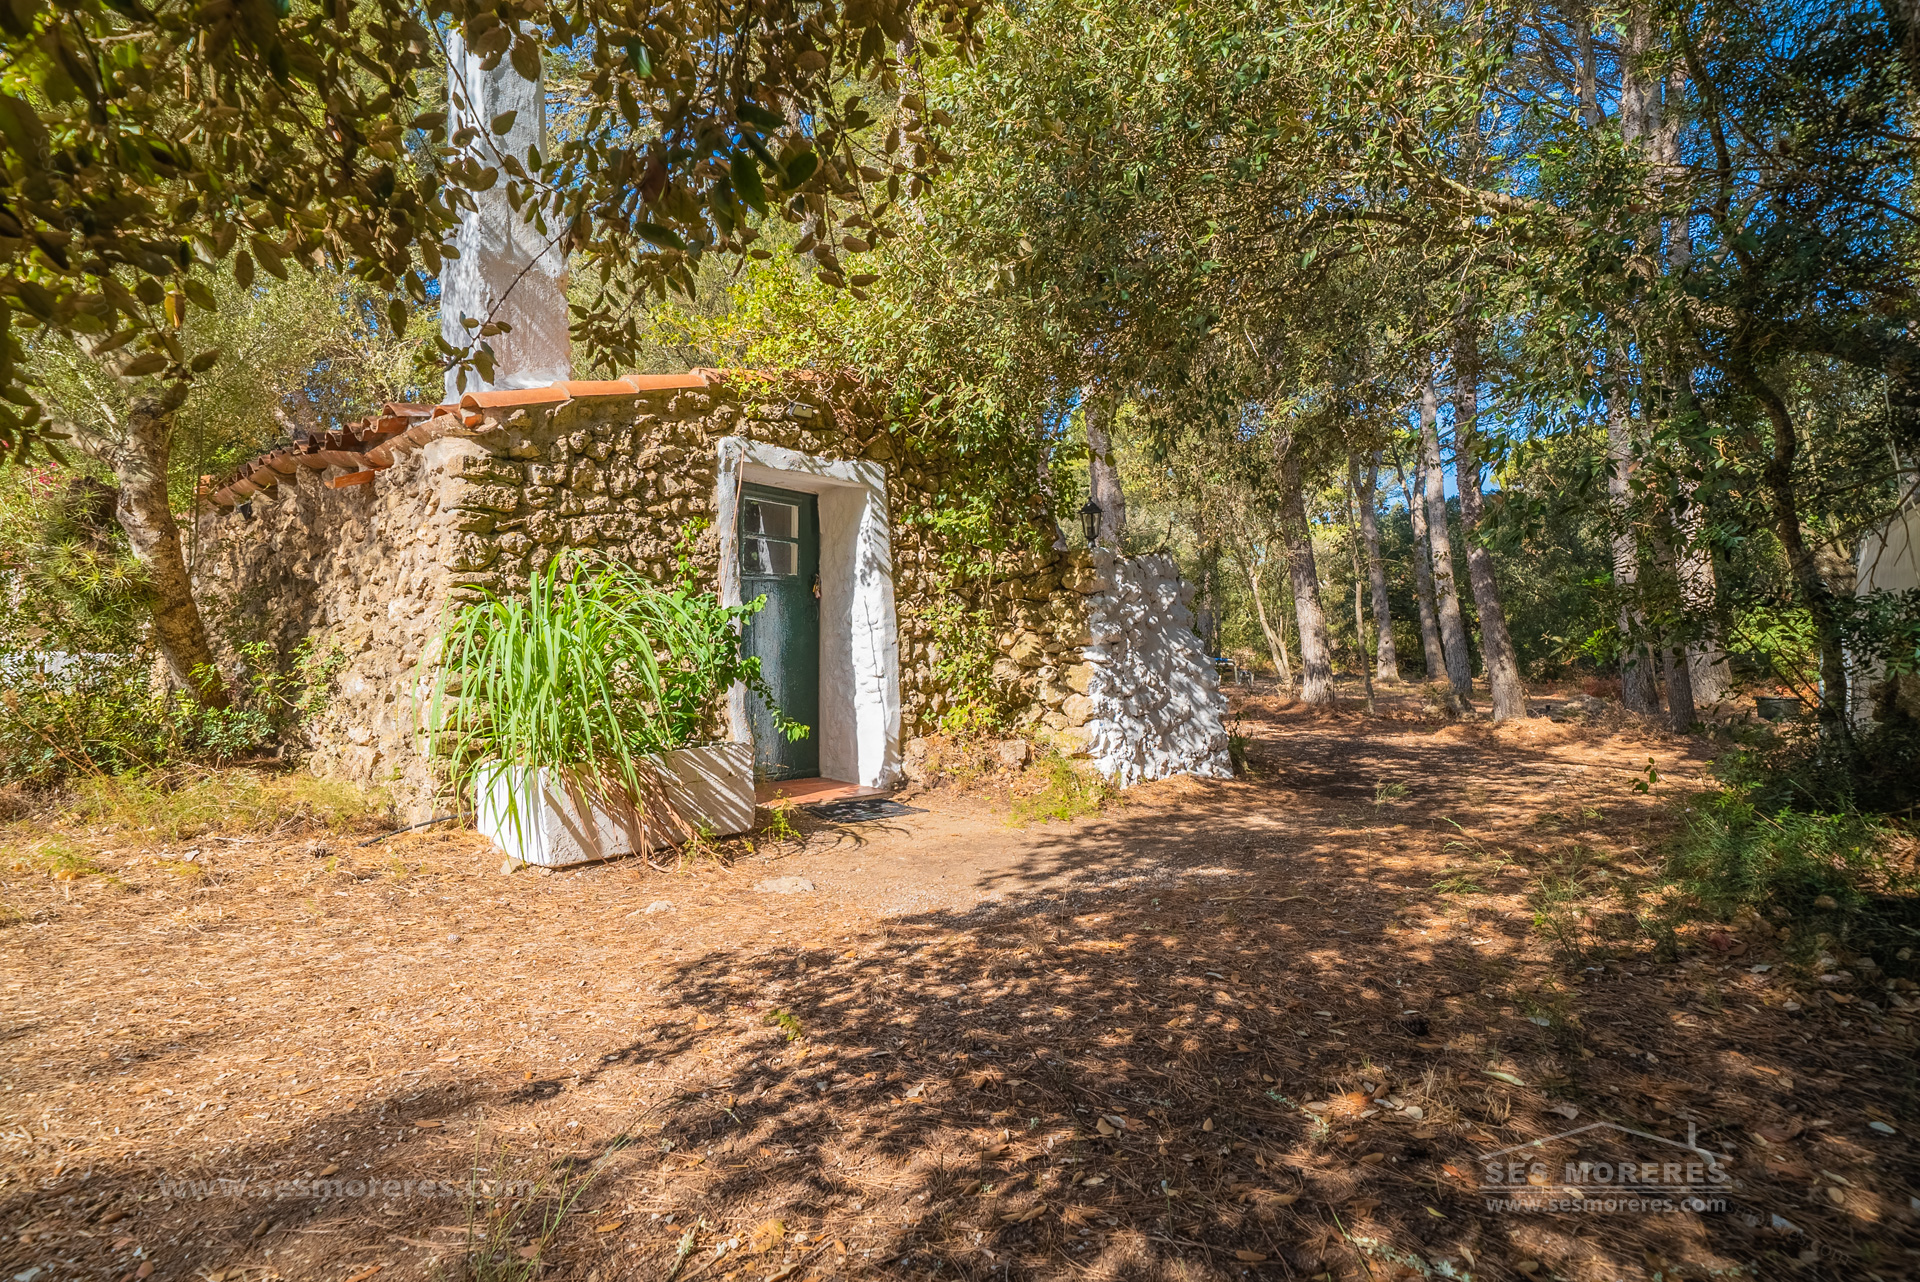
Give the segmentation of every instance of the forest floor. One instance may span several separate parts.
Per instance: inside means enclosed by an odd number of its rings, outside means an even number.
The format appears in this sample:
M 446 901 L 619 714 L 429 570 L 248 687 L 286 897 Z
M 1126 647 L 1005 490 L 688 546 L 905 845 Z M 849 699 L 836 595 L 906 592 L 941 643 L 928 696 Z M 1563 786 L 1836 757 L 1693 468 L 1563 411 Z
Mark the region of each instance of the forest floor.
M 1442 722 L 1409 693 L 1329 714 L 1237 692 L 1249 778 L 1152 784 L 1073 822 L 1014 827 L 994 777 L 909 798 L 923 812 L 854 826 L 799 819 L 800 836 L 667 876 L 633 860 L 553 874 L 508 874 L 474 834 L 241 833 L 176 841 L 39 814 L 12 822 L 0 871 L 0 1275 L 21 1281 L 507 1278 L 745 1282 L 842 1278 L 1883 1278 L 1920 1277 L 1915 1039 L 1897 1000 L 1825 990 L 1760 919 L 1648 932 L 1660 848 L 1701 786 L 1708 747 L 1621 721 Z M 773 878 L 804 878 L 812 891 L 756 890 Z

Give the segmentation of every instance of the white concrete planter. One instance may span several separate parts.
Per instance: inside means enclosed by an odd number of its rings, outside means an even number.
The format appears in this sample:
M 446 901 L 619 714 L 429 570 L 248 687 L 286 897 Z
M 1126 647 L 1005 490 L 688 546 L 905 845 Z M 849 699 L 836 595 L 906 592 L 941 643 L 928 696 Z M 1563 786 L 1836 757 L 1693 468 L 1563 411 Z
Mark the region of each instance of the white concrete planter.
M 680 844 L 698 830 L 717 837 L 749 832 L 754 822 L 755 801 L 751 744 L 729 743 L 670 751 L 653 759 L 659 795 L 640 813 L 630 807 L 608 807 L 565 783 L 551 770 L 500 766 L 477 787 L 478 829 L 515 862 L 553 868 L 602 860 L 637 852 L 643 845 L 655 849 Z

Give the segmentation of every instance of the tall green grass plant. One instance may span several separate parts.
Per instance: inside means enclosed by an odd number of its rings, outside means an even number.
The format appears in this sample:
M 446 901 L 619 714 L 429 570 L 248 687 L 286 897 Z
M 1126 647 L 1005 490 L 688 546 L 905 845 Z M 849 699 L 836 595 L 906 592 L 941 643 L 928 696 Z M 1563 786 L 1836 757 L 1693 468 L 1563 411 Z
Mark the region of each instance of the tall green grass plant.
M 765 602 L 722 607 L 711 593 L 696 590 L 691 562 L 683 560 L 675 583 L 659 586 L 618 562 L 581 563 L 562 558 L 532 576 L 524 595 L 487 594 L 456 612 L 440 637 L 440 663 L 425 710 L 432 754 L 448 763 L 454 785 L 463 792 L 482 790 L 500 767 L 554 771 L 567 786 L 603 801 L 643 799 L 652 792 L 650 759 L 662 752 L 713 741 L 723 695 L 738 682 L 774 706 L 757 658 L 741 654 L 741 627 Z M 809 728 L 781 720 L 790 738 L 803 737 Z

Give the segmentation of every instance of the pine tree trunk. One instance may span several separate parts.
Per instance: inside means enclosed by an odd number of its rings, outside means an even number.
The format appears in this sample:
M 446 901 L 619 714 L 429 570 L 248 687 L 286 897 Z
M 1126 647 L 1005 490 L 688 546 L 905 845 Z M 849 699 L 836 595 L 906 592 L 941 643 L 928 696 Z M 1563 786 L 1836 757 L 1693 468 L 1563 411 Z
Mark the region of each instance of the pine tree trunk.
M 1430 550 L 1424 504 L 1424 467 L 1420 456 L 1416 454 L 1414 479 L 1411 486 L 1396 457 L 1396 473 L 1403 493 L 1406 497 L 1413 536 L 1412 564 L 1416 601 L 1427 681 L 1439 681 L 1444 675 L 1441 643 L 1434 609 Z
M 1242 559 L 1242 566 L 1248 576 L 1259 625 L 1265 638 L 1275 666 L 1277 678 L 1282 687 L 1290 690 L 1293 683 L 1292 668 L 1284 636 L 1277 635 L 1269 619 L 1260 584 L 1259 567 L 1250 559 Z
M 1634 529 L 1631 478 L 1635 452 L 1631 416 L 1620 380 L 1624 359 L 1617 346 L 1611 355 L 1615 369 L 1607 390 L 1608 434 L 1608 490 L 1616 524 L 1612 540 L 1612 564 L 1614 585 L 1619 597 L 1617 622 L 1622 648 L 1621 678 L 1623 707 L 1636 715 L 1650 717 L 1659 710 L 1652 655 L 1644 639 L 1644 619 L 1631 600 L 1638 586 L 1639 562 L 1638 542 Z
M 1697 635 L 1685 647 L 1692 705 L 1718 703 L 1727 694 L 1728 672 L 1717 626 L 1717 588 L 1711 551 L 1706 547 L 1706 516 L 1694 498 L 1696 486 L 1685 481 L 1681 491 L 1684 504 L 1675 523 L 1678 542 L 1676 565 L 1681 603 Z M 1667 111 L 1657 145 L 1659 172 L 1663 187 L 1677 186 L 1684 197 L 1687 177 L 1680 150 L 1678 112 Z M 1670 341 L 1668 363 L 1671 372 L 1674 414 L 1683 418 L 1697 413 L 1693 369 L 1679 341 Z M 1684 280 L 1690 269 L 1693 247 L 1689 217 L 1682 213 L 1669 221 L 1667 239 L 1668 269 L 1675 278 Z M 1667 72 L 1667 100 L 1670 105 L 1685 101 L 1688 78 L 1684 67 L 1677 62 Z
M 1684 644 L 1676 647 L 1668 637 L 1658 639 L 1657 649 L 1664 686 L 1668 727 L 1676 733 L 1687 733 L 1697 719 L 1689 665 Z M 1673 525 L 1671 512 L 1662 512 L 1656 524 L 1650 541 L 1652 555 L 1664 582 L 1679 584 L 1681 574 L 1672 538 Z
M 1459 607 L 1450 534 L 1448 510 L 1444 494 L 1444 476 L 1437 430 L 1437 399 L 1431 376 L 1423 384 L 1420 415 L 1422 462 L 1427 522 L 1437 618 L 1446 677 L 1463 704 L 1470 707 L 1472 692 L 1470 656 L 1464 620 Z
M 1707 544 L 1706 514 L 1701 504 L 1692 501 L 1696 486 L 1683 480 L 1679 497 L 1680 507 L 1671 524 L 1677 545 L 1670 553 L 1681 605 L 1691 639 L 1685 642 L 1684 651 L 1689 693 L 1688 724 L 1697 705 L 1719 703 L 1729 692 L 1730 676 L 1718 624 L 1718 590 L 1712 553 Z M 1679 404 L 1690 410 L 1693 404 L 1691 372 L 1676 362 L 1677 385 L 1681 390 Z
M 1376 507 L 1378 492 L 1379 455 L 1378 450 L 1370 457 L 1361 494 L 1361 525 L 1368 565 L 1372 607 L 1376 632 L 1376 678 L 1383 682 L 1397 684 L 1400 680 L 1397 655 L 1391 627 L 1387 579 L 1380 551 L 1380 540 Z
M 1617 340 L 1611 350 L 1612 379 L 1608 388 L 1609 490 L 1621 526 L 1614 536 L 1614 583 L 1622 595 L 1618 624 L 1622 639 L 1622 703 L 1630 712 L 1651 717 L 1660 712 L 1656 653 L 1646 637 L 1645 615 L 1631 602 L 1639 580 L 1638 541 L 1634 531 L 1631 476 L 1637 454 L 1629 392 L 1624 381 L 1627 356 Z M 1647 76 L 1644 60 L 1652 40 L 1651 18 L 1645 0 L 1632 0 L 1627 11 L 1621 53 L 1621 88 L 1618 119 L 1622 137 L 1629 145 L 1641 144 L 1659 127 L 1658 84 Z
M 1365 709 L 1371 715 L 1375 710 L 1373 675 L 1369 665 L 1366 613 L 1363 604 L 1362 536 L 1359 503 L 1358 465 L 1355 456 L 1348 454 L 1347 492 L 1350 524 L 1349 535 L 1350 564 L 1353 587 L 1353 607 L 1356 641 L 1356 666 L 1362 677 Z
M 1577 91 L 1584 127 L 1594 130 L 1603 122 L 1598 99 L 1598 81 L 1592 21 L 1590 15 L 1584 13 L 1576 20 Z
M 1700 506 L 1690 502 L 1679 518 L 1679 534 L 1682 541 L 1677 568 L 1682 603 L 1690 619 L 1700 628 L 1702 634 L 1686 645 L 1687 666 L 1694 704 L 1714 705 L 1726 698 L 1729 688 L 1729 670 L 1717 623 L 1717 584 L 1711 551 L 1705 546 L 1705 516 Z
M 1683 651 L 1670 647 L 1661 647 L 1661 662 L 1665 683 L 1668 727 L 1676 733 L 1687 733 L 1697 720 L 1697 715 L 1689 667 Z
M 205 624 L 196 603 L 168 493 L 168 474 L 174 417 L 185 395 L 185 384 L 178 384 L 159 397 L 143 397 L 133 402 L 127 416 L 124 441 L 111 460 L 119 492 L 116 515 L 146 573 L 152 596 L 154 637 L 168 663 L 174 681 L 208 707 L 227 707 L 231 697 L 216 667 Z
M 1089 395 L 1083 402 L 1089 454 L 1089 472 L 1091 499 L 1101 510 L 1097 542 L 1117 554 L 1123 552 L 1123 539 L 1126 522 L 1126 506 L 1119 475 L 1113 459 L 1108 430 L 1109 406 L 1102 400 Z
M 1300 464 L 1290 438 L 1283 438 L 1280 444 L 1283 530 L 1301 649 L 1301 701 L 1313 706 L 1331 706 L 1334 702 L 1329 635 L 1318 592 L 1318 576 L 1304 504 Z
M 1528 715 L 1525 691 L 1506 621 L 1494 563 L 1484 540 L 1484 507 L 1481 485 L 1482 444 L 1478 428 L 1479 357 L 1477 328 L 1470 316 L 1457 320 L 1454 332 L 1456 467 L 1470 584 L 1478 615 L 1482 658 L 1490 688 L 1494 720 L 1522 719 Z

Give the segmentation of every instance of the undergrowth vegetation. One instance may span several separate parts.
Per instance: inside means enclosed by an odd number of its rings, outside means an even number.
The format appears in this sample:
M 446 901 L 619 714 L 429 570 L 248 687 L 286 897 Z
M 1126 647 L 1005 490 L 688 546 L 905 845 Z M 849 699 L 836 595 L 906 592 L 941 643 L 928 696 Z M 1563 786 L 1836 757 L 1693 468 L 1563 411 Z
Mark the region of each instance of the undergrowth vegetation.
M 1670 922 L 1701 915 L 1719 921 L 1745 921 L 1756 930 L 1761 922 L 1811 949 L 1842 946 L 1902 972 L 1912 969 L 1913 946 L 1920 943 L 1920 842 L 1901 822 L 1852 808 L 1825 811 L 1766 808 L 1743 786 L 1698 797 L 1691 805 L 1687 823 L 1669 844 L 1665 870 L 1675 894 L 1664 917 Z
M 251 642 L 237 647 L 241 680 L 234 685 L 235 701 L 228 707 L 203 706 L 185 690 L 169 689 L 155 680 L 151 655 L 138 648 L 123 653 L 70 655 L 55 652 L 8 659 L 0 701 L 0 780 L 46 785 L 73 778 L 108 776 L 186 761 L 224 763 L 297 743 L 301 726 L 323 707 L 346 656 L 337 647 L 323 650 L 303 641 L 284 662 L 266 642 Z
M 1823 907 L 1857 911 L 1877 896 L 1915 891 L 1910 872 L 1901 870 L 1889 855 L 1899 832 L 1885 821 L 1854 811 L 1823 813 L 1788 810 L 1767 813 L 1742 789 L 1707 794 L 1694 805 L 1689 824 L 1670 857 L 1669 872 L 1689 897 L 1710 911 L 1731 915 L 1741 907 L 1780 908 L 1799 916 Z
M 124 832 L 133 840 L 176 842 L 204 835 L 240 833 L 261 837 L 307 831 L 349 832 L 384 825 L 392 818 L 386 794 L 343 781 L 321 779 L 300 771 L 269 772 L 241 767 L 215 768 L 176 767 L 163 769 L 83 777 L 48 802 L 54 807 L 13 825 L 17 840 L 33 840 L 43 833 L 46 822 L 86 825 L 106 832 Z
M 1036 739 L 1004 738 L 994 721 L 963 721 L 959 729 L 946 730 L 917 741 L 909 763 L 909 774 L 923 787 L 945 787 L 983 795 L 1007 806 L 1009 821 L 1017 826 L 1067 821 L 1102 811 L 1121 791 L 1084 760 L 1068 756 L 1055 744 Z M 1011 757 L 1001 755 L 1004 748 L 1017 749 Z
M 1012 804 L 1012 819 L 1018 824 L 1065 822 L 1087 815 L 1098 813 L 1117 792 L 1113 785 L 1087 765 L 1067 757 L 1057 751 L 1049 750 L 1041 753 L 1030 768 L 1026 777 L 1038 786 L 1016 791 Z

